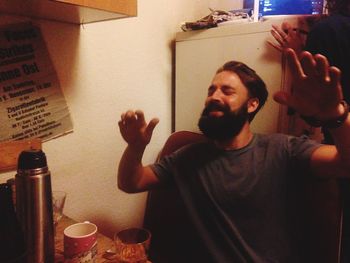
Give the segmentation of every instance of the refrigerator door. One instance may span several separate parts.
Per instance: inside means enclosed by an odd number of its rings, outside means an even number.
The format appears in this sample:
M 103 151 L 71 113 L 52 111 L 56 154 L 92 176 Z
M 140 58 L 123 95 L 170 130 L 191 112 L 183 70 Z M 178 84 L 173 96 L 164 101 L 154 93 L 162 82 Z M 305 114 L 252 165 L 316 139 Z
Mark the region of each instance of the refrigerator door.
M 266 83 L 269 92 L 269 96 L 265 105 L 256 116 L 252 123 L 252 131 L 262 133 L 269 133 L 279 131 L 279 115 L 281 110 L 279 104 L 273 101 L 272 96 L 274 92 L 281 89 L 283 79 L 282 68 L 281 53 L 267 43 L 268 39 L 273 40 L 270 32 L 272 22 L 279 25 L 283 20 L 272 20 L 263 22 L 251 22 L 244 24 L 229 25 L 205 30 L 185 32 L 178 33 L 176 39 L 176 79 L 175 102 L 175 131 L 182 130 L 198 131 L 197 122 L 203 108 L 208 88 L 214 75 L 216 70 L 226 62 L 230 60 L 234 60 L 243 62 L 256 71 Z

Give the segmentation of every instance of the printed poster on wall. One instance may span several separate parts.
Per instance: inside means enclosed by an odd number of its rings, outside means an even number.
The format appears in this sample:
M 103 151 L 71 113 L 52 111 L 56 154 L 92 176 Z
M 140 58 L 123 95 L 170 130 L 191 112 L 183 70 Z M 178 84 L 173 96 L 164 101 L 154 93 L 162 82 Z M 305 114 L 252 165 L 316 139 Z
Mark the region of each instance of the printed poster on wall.
M 45 141 L 65 134 L 72 131 L 73 127 L 68 107 L 60 87 L 57 75 L 53 66 L 39 27 L 34 26 L 30 23 L 22 23 L 0 26 L 0 137 L 0 142 L 5 141 L 35 138 L 39 138 Z

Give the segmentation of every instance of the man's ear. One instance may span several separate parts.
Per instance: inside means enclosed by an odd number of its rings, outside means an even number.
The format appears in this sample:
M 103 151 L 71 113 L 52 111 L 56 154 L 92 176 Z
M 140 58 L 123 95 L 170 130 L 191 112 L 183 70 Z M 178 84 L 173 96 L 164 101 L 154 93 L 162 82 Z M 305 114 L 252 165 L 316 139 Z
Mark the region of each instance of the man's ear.
M 257 98 L 250 98 L 248 101 L 247 105 L 248 111 L 248 113 L 251 113 L 256 111 L 259 105 L 259 99 Z

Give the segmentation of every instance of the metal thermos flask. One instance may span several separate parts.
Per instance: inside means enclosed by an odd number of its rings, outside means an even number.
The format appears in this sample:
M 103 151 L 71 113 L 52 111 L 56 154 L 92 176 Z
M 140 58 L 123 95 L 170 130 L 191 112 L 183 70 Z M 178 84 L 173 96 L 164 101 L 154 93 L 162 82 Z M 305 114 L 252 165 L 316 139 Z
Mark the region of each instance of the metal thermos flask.
M 53 263 L 55 254 L 54 245 L 54 229 L 52 203 L 52 194 L 50 173 L 47 164 L 47 160 L 45 154 L 42 150 L 34 150 L 26 150 L 21 152 L 18 159 L 18 164 L 17 173 L 15 177 L 16 195 L 16 212 L 24 234 L 28 252 L 27 256 L 26 263 Z

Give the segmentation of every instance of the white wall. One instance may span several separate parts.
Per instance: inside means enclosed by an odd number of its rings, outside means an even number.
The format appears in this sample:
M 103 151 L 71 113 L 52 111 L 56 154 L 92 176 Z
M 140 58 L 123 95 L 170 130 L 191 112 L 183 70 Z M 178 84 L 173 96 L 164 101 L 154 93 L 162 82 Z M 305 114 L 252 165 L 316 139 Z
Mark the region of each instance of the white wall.
M 175 32 L 180 31 L 180 22 L 197 20 L 209 14 L 208 8 L 229 10 L 242 7 L 242 1 L 184 0 L 169 1 L 159 0 L 138 0 L 138 17 L 87 24 L 82 26 L 44 21 L 39 22 L 64 93 L 69 106 L 74 126 L 74 133 L 43 143 L 43 149 L 47 156 L 52 178 L 53 190 L 65 190 L 68 194 L 64 213 L 78 221 L 87 220 L 97 223 L 101 232 L 110 236 L 116 231 L 129 226 L 136 226 L 142 224 L 146 194 L 125 194 L 116 187 L 116 173 L 119 160 L 126 145 L 119 134 L 117 123 L 122 112 L 131 109 L 143 109 L 147 118 L 156 117 L 160 118 L 160 122 L 154 133 L 153 139 L 145 153 L 144 163 L 152 162 L 171 131 L 171 101 L 173 77 L 174 43 Z M 0 175 L 0 182 L 14 176 L 15 172 Z

